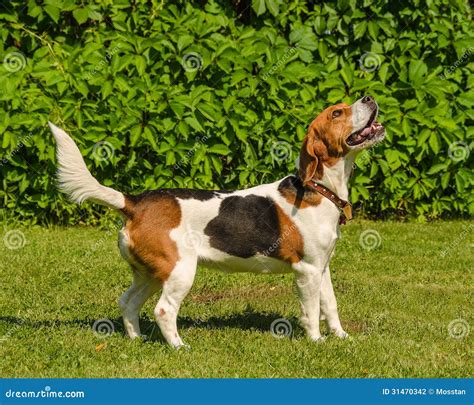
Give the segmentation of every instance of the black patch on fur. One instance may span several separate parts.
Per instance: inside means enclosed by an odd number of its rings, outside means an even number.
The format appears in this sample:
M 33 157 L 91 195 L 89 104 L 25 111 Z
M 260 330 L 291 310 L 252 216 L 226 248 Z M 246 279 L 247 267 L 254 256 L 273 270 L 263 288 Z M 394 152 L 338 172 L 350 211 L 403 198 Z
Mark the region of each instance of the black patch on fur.
M 216 197 L 220 197 L 223 193 L 224 194 L 232 193 L 232 191 L 220 190 L 211 190 L 189 189 L 163 189 L 147 191 L 138 195 L 134 196 L 127 196 L 136 203 L 140 201 L 145 198 L 152 198 L 156 197 L 169 196 L 181 199 L 193 199 L 201 201 L 206 201 Z
M 258 253 L 268 256 L 277 256 L 280 233 L 277 209 L 273 200 L 269 198 L 254 195 L 242 196 L 228 196 L 221 203 L 218 215 L 209 222 L 203 232 L 210 238 L 210 245 L 215 248 L 237 257 L 248 258 L 254 256 Z
M 299 177 L 295 176 L 288 176 L 281 181 L 278 186 L 278 190 L 283 197 L 286 194 L 296 194 L 296 201 L 302 201 L 306 197 L 310 198 L 308 197 L 315 192 L 311 189 L 304 187 L 302 181 Z

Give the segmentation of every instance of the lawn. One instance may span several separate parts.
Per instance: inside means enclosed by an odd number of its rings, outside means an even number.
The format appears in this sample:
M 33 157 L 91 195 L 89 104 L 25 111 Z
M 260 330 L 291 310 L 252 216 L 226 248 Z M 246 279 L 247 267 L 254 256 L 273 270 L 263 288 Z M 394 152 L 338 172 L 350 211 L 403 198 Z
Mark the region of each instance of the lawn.
M 472 307 L 473 222 L 436 222 L 427 224 L 357 221 L 344 226 L 331 268 L 342 324 L 351 337 L 345 341 L 330 336 L 324 343 L 313 343 L 306 338 L 298 321 L 299 307 L 291 275 L 268 276 L 245 274 L 228 275 L 203 268 L 199 269 L 195 283 L 180 312 L 179 325 L 181 335 L 192 349 L 175 351 L 165 345 L 153 321 L 153 309 L 157 296 L 148 301 L 141 315 L 142 331 L 149 336 L 147 341 L 131 341 L 125 336 L 117 303 L 119 296 L 130 285 L 131 273 L 117 250 L 115 233 L 85 227 L 44 229 L 15 227 L 23 234 L 6 233 L 5 227 L 0 247 L 0 377 L 468 377 L 472 376 Z M 290 336 L 276 338 L 270 331 L 271 322 L 280 318 L 288 319 L 293 329 Z M 381 245 L 370 251 L 360 245 L 361 233 L 372 229 L 380 235 Z M 96 334 L 93 329 L 94 321 L 107 318 L 115 330 L 110 336 Z

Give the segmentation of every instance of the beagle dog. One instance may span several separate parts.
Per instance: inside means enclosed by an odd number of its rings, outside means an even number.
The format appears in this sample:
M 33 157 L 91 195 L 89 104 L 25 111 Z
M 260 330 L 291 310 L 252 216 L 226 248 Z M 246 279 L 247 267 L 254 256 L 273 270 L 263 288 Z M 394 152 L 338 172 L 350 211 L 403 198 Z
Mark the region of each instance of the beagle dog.
M 192 286 L 198 264 L 231 272 L 280 273 L 294 272 L 302 310 L 301 320 L 310 338 L 315 341 L 322 339 L 319 323 L 320 319 L 326 319 L 330 330 L 341 339 L 347 336 L 340 323 L 335 296 L 330 277 L 329 264 L 338 235 L 342 207 L 348 220 L 348 183 L 356 153 L 384 139 L 385 128 L 376 121 L 379 107 L 372 97 L 366 96 L 351 105 L 343 103 L 328 107 L 310 124 L 300 152 L 298 173 L 272 183 L 235 191 L 216 191 L 185 189 L 160 189 L 136 195 L 128 195 L 100 184 L 89 172 L 77 146 L 67 133 L 53 124 L 49 124 L 57 144 L 58 176 L 60 189 L 76 202 L 91 200 L 119 211 L 125 219 L 118 238 L 121 255 L 130 265 L 133 272 L 133 284 L 121 297 L 119 303 L 128 335 L 133 339 L 140 336 L 139 313 L 146 300 L 160 289 L 161 294 L 153 314 L 168 344 L 178 348 L 184 345 L 177 331 L 177 317 L 180 306 Z

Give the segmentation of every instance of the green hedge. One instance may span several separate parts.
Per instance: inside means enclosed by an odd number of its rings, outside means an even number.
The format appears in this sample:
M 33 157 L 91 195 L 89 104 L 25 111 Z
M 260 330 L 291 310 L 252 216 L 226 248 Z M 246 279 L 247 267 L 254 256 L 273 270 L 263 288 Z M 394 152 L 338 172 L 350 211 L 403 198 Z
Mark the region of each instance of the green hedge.
M 426 218 L 465 216 L 474 213 L 472 163 L 473 127 L 473 31 L 467 1 L 447 0 L 386 2 L 345 0 L 312 2 L 299 0 L 170 1 L 104 0 L 99 2 L 72 0 L 13 0 L 0 8 L 0 131 L 1 135 L 0 161 L 2 216 L 41 223 L 95 222 L 104 210 L 89 204 L 79 209 L 59 195 L 55 186 L 54 143 L 46 125 L 48 119 L 68 130 L 77 141 L 93 174 L 103 183 L 127 192 L 163 187 L 238 188 L 269 182 L 294 172 L 299 147 L 308 124 L 325 106 L 342 101 L 350 103 L 365 93 L 377 98 L 388 133 L 385 143 L 358 158 L 350 196 L 362 214 L 373 217 L 396 216 Z

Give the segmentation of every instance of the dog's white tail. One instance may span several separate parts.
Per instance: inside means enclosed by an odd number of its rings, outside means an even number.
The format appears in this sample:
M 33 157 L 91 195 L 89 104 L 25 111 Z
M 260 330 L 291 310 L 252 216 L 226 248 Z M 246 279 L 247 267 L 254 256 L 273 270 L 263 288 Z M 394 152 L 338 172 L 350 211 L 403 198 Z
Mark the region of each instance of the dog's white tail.
M 51 123 L 49 123 L 50 128 L 54 136 L 57 143 L 58 177 L 60 189 L 67 194 L 73 201 L 80 203 L 89 199 L 108 206 L 115 209 L 123 209 L 125 206 L 125 198 L 122 193 L 111 188 L 101 185 L 91 174 L 87 168 L 79 150 L 72 138 L 64 131 Z

